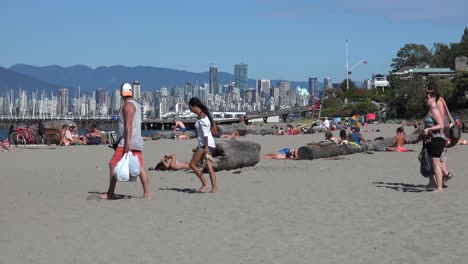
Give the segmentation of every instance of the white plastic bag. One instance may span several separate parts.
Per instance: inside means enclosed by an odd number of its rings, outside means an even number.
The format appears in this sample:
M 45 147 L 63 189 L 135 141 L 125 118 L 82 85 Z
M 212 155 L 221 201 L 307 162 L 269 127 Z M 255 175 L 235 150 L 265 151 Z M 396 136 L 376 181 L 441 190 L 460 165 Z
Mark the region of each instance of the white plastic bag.
M 129 181 L 130 175 L 129 163 L 130 161 L 129 153 L 131 153 L 132 152 L 128 152 L 126 153 L 125 153 L 117 164 L 114 170 L 114 177 L 119 181 Z
M 130 181 L 137 181 L 138 177 L 140 174 L 140 163 L 138 157 L 133 155 L 131 151 L 129 151 L 130 155 L 129 156 L 129 163 L 130 177 Z

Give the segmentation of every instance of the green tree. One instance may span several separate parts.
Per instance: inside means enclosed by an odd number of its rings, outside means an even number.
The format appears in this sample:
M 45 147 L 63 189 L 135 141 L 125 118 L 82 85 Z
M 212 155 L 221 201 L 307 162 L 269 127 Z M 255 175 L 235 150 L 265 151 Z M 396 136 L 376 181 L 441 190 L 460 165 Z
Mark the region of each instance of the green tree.
M 453 82 L 455 86 L 454 99 L 455 100 L 456 100 L 455 104 L 464 108 L 468 107 L 468 102 L 467 98 L 468 90 L 468 72 L 461 72 L 456 75 L 456 76 Z
M 336 97 L 341 98 L 343 93 L 342 90 L 337 89 L 333 88 L 326 88 L 324 92 L 326 97 Z
M 340 112 L 343 108 L 343 103 L 341 99 L 337 97 L 329 97 L 323 100 L 325 101 L 323 102 L 321 115 L 324 116 L 333 116 Z
M 347 89 L 347 80 L 345 79 L 341 82 L 340 87 L 340 89 L 344 92 L 346 92 L 348 90 L 353 90 L 357 89 L 357 87 L 355 83 L 355 82 L 350 79 L 349 80 L 349 85 L 348 83 L 349 89 Z
M 401 118 L 407 118 L 421 117 L 427 112 L 427 108 L 424 101 L 425 89 L 426 81 L 421 78 L 417 78 L 402 80 L 394 77 L 391 83 L 393 91 L 393 95 L 388 102 L 386 102 L 389 108 L 389 112 L 394 116 Z
M 432 67 L 447 68 L 454 68 L 454 57 L 450 47 L 446 44 L 440 43 L 434 43 L 434 51 L 433 60 L 431 64 Z
M 428 63 L 432 62 L 433 55 L 427 47 L 422 44 L 408 43 L 397 52 L 397 57 L 392 59 L 393 63 L 391 65 L 393 68 L 393 73 L 399 69 L 404 66 L 415 66 L 422 62 L 428 62 Z
M 361 115 L 362 114 L 372 113 L 378 111 L 378 107 L 372 103 L 370 102 L 360 102 L 362 103 L 353 104 L 352 106 L 352 110 L 351 114 L 353 115 L 357 114 Z

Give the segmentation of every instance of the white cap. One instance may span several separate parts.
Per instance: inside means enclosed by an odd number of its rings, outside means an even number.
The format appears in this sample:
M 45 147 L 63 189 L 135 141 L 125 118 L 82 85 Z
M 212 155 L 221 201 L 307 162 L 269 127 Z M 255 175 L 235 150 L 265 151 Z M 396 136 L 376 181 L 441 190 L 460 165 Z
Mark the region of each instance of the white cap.
M 121 87 L 121 92 L 122 96 L 133 96 L 133 89 L 131 85 L 132 84 L 127 83 L 123 83 Z

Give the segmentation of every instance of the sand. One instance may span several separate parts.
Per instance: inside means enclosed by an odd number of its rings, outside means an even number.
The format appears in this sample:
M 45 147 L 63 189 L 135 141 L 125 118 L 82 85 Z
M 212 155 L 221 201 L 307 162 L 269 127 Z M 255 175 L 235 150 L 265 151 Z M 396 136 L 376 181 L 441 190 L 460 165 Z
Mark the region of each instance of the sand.
M 192 193 L 192 189 L 201 186 L 193 172 L 149 172 L 152 200 L 142 199 L 141 183 L 118 183 L 116 193 L 124 195 L 124 199 L 109 201 L 96 199 L 97 194 L 106 191 L 108 182 L 108 163 L 113 151 L 106 146 L 78 146 L 53 149 L 17 149 L 13 152 L 0 154 L 0 263 L 453 263 L 463 263 L 467 260 L 468 224 L 468 180 L 465 169 L 468 146 L 457 146 L 449 150 L 449 168 L 456 175 L 442 194 L 426 192 L 423 186 L 428 181 L 420 175 L 417 157 L 421 145 L 407 145 L 418 152 L 408 153 L 379 152 L 342 156 L 340 160 L 322 159 L 310 161 L 261 160 L 255 167 L 217 172 L 219 193 L 213 194 Z M 197 142 L 193 140 L 164 140 L 145 142 L 144 160 L 146 168 L 153 166 L 165 154 L 174 153 L 182 160 L 190 160 L 191 149 Z M 244 139 L 261 143 L 263 155 L 285 147 L 298 147 L 323 138 L 323 134 L 293 136 L 249 135 Z M 365 139 L 371 139 L 380 136 L 394 136 L 396 125 L 374 125 L 370 128 L 380 128 L 383 132 L 363 132 Z

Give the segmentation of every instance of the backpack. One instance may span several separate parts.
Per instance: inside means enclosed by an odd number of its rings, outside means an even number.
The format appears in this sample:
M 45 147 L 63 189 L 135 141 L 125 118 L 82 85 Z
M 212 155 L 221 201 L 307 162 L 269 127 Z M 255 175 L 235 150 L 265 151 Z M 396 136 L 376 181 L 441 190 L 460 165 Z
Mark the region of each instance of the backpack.
M 458 141 L 460 140 L 461 134 L 461 129 L 459 125 L 457 125 L 450 113 L 446 104 L 444 103 L 448 115 L 450 119 L 449 134 L 448 144 L 447 147 L 449 148 L 454 146 L 457 145 Z

